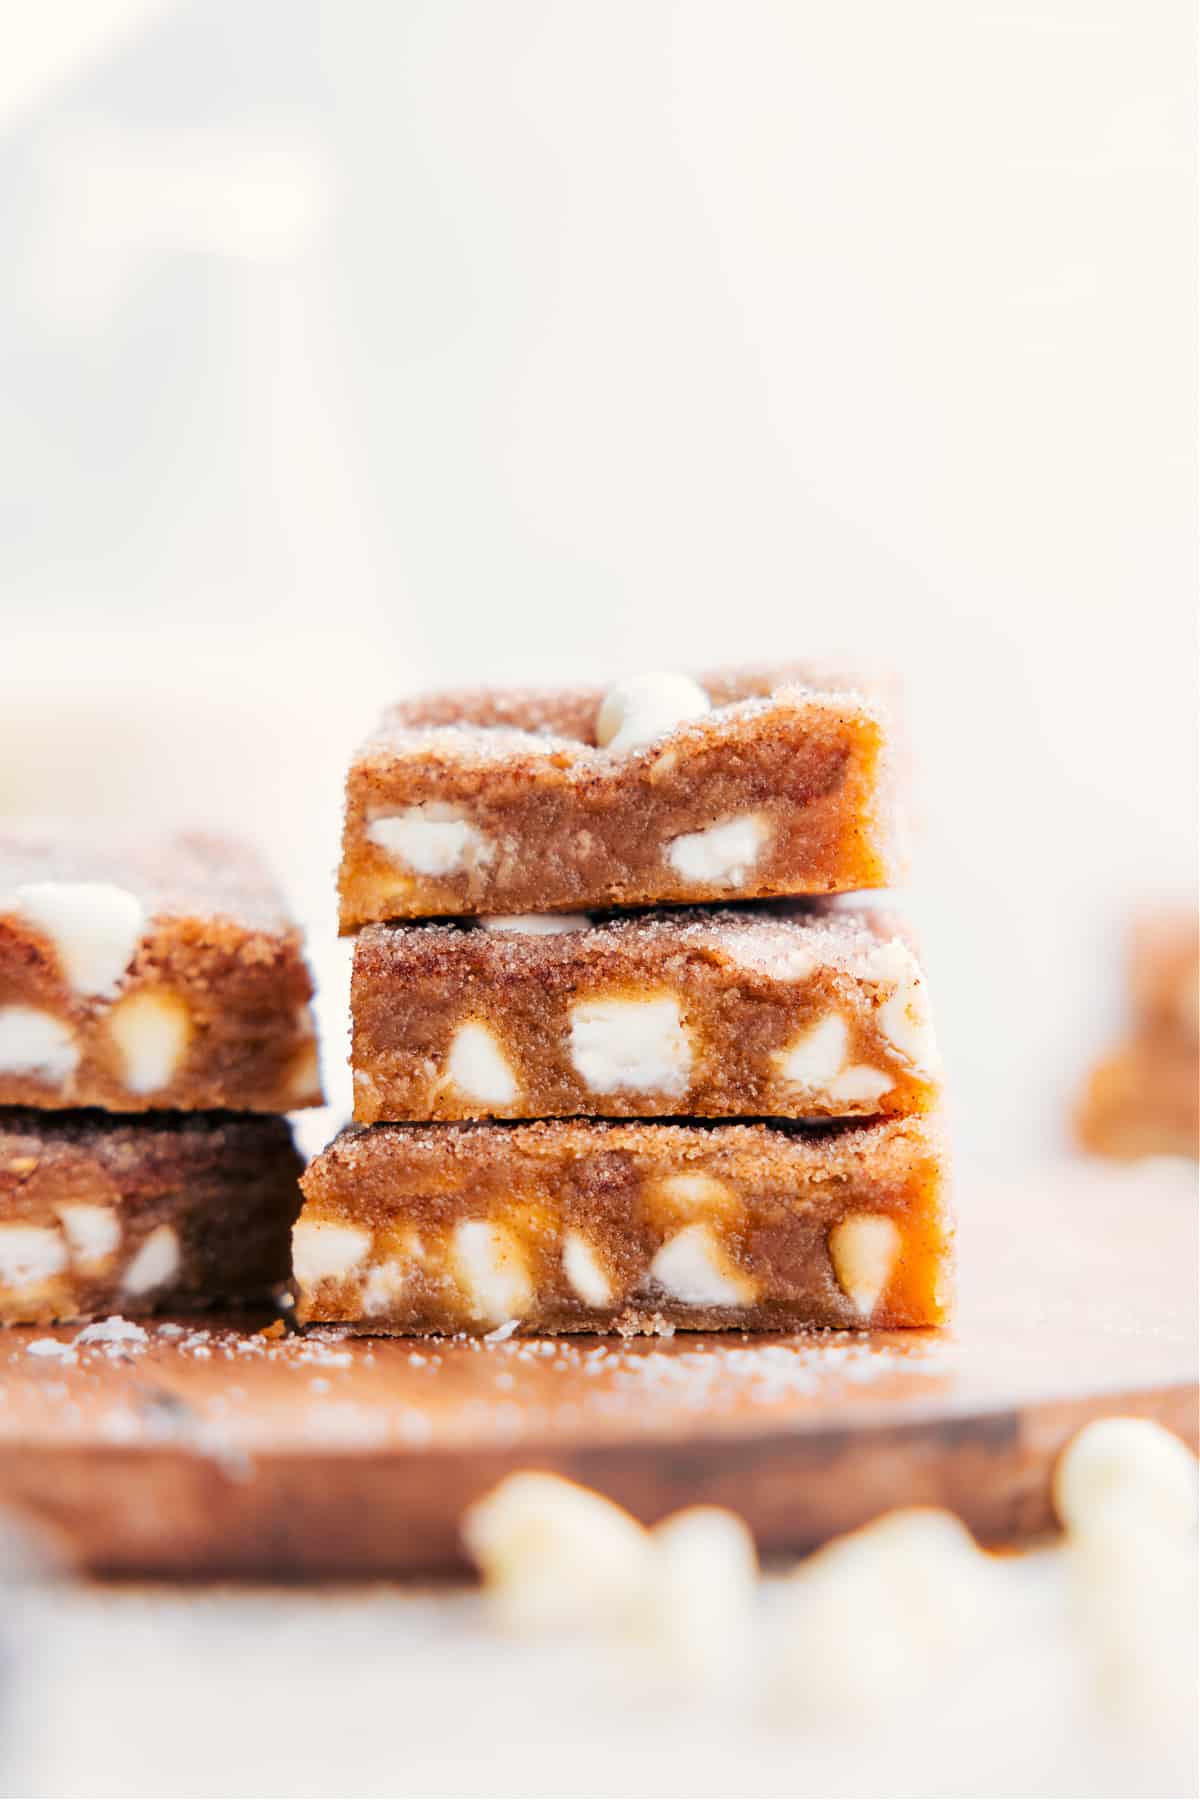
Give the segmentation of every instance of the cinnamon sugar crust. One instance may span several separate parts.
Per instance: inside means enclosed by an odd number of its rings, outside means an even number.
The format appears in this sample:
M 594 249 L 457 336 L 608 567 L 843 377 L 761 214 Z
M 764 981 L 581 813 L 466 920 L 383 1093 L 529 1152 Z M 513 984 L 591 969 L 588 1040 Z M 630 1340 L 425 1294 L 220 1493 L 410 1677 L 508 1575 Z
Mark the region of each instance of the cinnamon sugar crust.
M 594 728 L 603 690 L 476 690 L 428 696 L 392 707 L 357 756 L 348 775 L 340 887 L 342 931 L 385 919 L 566 910 L 845 891 L 885 886 L 902 872 L 894 815 L 894 754 L 887 696 L 868 680 L 840 669 L 790 665 L 702 676 L 713 710 L 680 723 L 643 748 L 621 751 L 597 747 Z
M 302 1180 L 305 1202 L 293 1236 L 297 1317 L 302 1321 L 345 1321 L 371 1333 L 447 1333 L 763 1329 L 927 1326 L 943 1322 L 949 1302 L 951 1233 L 945 1199 L 945 1147 L 935 1118 L 816 1128 L 776 1122 L 710 1125 L 569 1120 L 543 1123 L 348 1127 L 311 1163 Z
M 301 1200 L 297 1181 L 302 1165 L 285 1119 L 219 1113 L 163 1114 L 128 1119 L 99 1112 L 49 1112 L 17 1108 L 0 1110 L 0 1323 L 52 1323 L 118 1310 L 127 1315 L 268 1296 L 287 1278 L 290 1264 L 289 1233 Z
M 561 936 L 451 923 L 370 925 L 356 938 L 351 996 L 355 1115 L 360 1121 L 573 1116 L 844 1117 L 920 1113 L 936 1104 L 940 1076 L 922 972 L 906 933 L 889 914 L 782 903 L 598 917 Z
M 44 831 L 5 835 L 0 842 L 0 1104 L 61 1108 L 96 1106 L 123 1112 L 170 1108 L 280 1112 L 323 1103 L 309 977 L 300 930 L 287 914 L 278 890 L 257 855 L 232 839 L 190 834 L 128 848 Z M 113 966 L 95 973 L 96 942 L 112 946 Z

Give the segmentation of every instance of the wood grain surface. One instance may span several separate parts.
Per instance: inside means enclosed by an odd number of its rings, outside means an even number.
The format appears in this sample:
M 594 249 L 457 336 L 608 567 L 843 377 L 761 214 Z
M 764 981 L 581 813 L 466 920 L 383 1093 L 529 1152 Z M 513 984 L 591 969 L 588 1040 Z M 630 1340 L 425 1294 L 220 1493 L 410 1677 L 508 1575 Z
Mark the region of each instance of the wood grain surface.
M 355 1578 L 443 1571 L 458 1567 L 461 1511 L 510 1469 L 555 1469 L 609 1493 L 648 1521 L 698 1501 L 732 1506 L 748 1519 L 764 1552 L 801 1550 L 895 1505 L 925 1502 L 952 1506 L 985 1541 L 1016 1543 L 1050 1527 L 1049 1476 L 1057 1451 L 1087 1419 L 1116 1410 L 1155 1418 L 1197 1443 L 1196 1216 L 1189 1182 L 1071 1168 L 960 1197 L 961 1295 L 953 1331 L 803 1338 L 677 1335 L 673 1340 L 353 1340 L 330 1328 L 274 1339 L 214 1319 L 151 1322 L 144 1340 L 80 1343 L 78 1330 L 7 1329 L 0 1337 L 0 1505 L 27 1519 L 72 1564 L 101 1574 L 182 1578 Z

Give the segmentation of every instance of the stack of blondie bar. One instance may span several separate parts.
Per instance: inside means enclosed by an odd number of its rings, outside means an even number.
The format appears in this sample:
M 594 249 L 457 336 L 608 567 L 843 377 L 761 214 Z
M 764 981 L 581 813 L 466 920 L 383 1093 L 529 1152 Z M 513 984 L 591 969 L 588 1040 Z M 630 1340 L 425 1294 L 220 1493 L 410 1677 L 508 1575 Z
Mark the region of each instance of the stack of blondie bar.
M 792 667 L 702 677 L 647 676 L 605 692 L 466 691 L 393 707 L 349 771 L 340 889 L 342 930 L 353 933 L 352 1054 L 356 1120 L 308 1168 L 293 1253 L 298 1317 L 386 1332 L 528 1333 L 929 1325 L 944 1317 L 950 1246 L 934 1042 L 921 968 L 904 930 L 877 912 L 844 910 L 822 897 L 886 885 L 895 870 L 895 756 L 887 700 L 854 674 Z
M 50 1323 L 115 1310 L 127 1314 L 270 1297 L 287 1277 L 301 1166 L 284 1112 L 322 1103 L 316 1041 L 301 937 L 256 856 L 226 840 L 190 836 L 125 850 L 76 833 L 8 833 L 0 842 L 0 1322 Z

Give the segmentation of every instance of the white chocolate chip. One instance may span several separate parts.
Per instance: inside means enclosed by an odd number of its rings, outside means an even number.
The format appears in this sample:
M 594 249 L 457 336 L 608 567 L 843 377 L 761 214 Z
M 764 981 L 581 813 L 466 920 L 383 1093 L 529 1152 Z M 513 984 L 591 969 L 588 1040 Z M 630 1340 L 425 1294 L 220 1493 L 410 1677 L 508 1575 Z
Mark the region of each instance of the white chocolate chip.
M 139 898 L 127 889 L 105 882 L 45 882 L 25 884 L 15 891 L 16 908 L 52 941 L 66 982 L 76 995 L 101 996 L 114 993 L 132 960 L 145 929 L 147 915 Z
M 674 1514 L 655 1528 L 651 1535 L 655 1562 L 641 1634 L 654 1655 L 657 1675 L 685 1689 L 709 1686 L 733 1673 L 744 1661 L 758 1583 L 758 1563 L 753 1539 L 744 1522 L 734 1513 L 711 1506 L 696 1506 Z
M 853 1214 L 839 1222 L 829 1234 L 828 1246 L 832 1265 L 839 1285 L 863 1318 L 870 1315 L 888 1284 L 901 1247 L 901 1234 L 894 1221 L 884 1214 Z
M 583 913 L 536 913 L 519 915 L 486 915 L 479 918 L 478 923 L 485 930 L 496 932 L 538 936 L 568 935 L 589 929 L 592 923 L 590 915 Z
M 666 860 L 682 881 L 709 886 L 738 886 L 757 861 L 768 836 L 767 822 L 760 813 L 749 813 L 676 838 L 666 846 Z
M 67 1249 L 63 1236 L 56 1228 L 41 1226 L 8 1224 L 0 1226 L 0 1286 L 19 1290 L 34 1288 L 61 1272 L 66 1266 L 68 1258 Z
M 773 1056 L 781 1078 L 807 1091 L 826 1089 L 837 1077 L 844 1067 L 848 1045 L 848 1029 L 844 1019 L 838 1012 L 830 1012 L 806 1030 L 787 1047 Z
M 687 1088 L 692 1058 L 691 1042 L 681 1019 L 679 1002 L 670 994 L 651 999 L 618 997 L 582 999 L 570 1009 L 570 1051 L 572 1064 L 593 1093 L 608 1093 L 620 1090 L 656 1092 L 672 1097 L 681 1096 Z
M 940 1063 L 929 1005 L 926 985 L 913 952 L 900 939 L 893 939 L 872 951 L 868 966 L 872 979 L 890 985 L 893 990 L 876 1015 L 878 1029 L 899 1055 L 918 1072 L 935 1074 Z
M 653 1195 L 656 1201 L 663 1203 L 674 1214 L 693 1215 L 697 1213 L 724 1214 L 737 1207 L 737 1199 L 731 1186 L 706 1173 L 681 1173 L 664 1177 L 653 1185 Z
M 106 1263 L 118 1247 L 122 1230 L 117 1213 L 112 1207 L 91 1203 L 61 1204 L 57 1209 L 70 1250 L 72 1261 L 84 1270 L 97 1268 Z
M 613 1296 L 612 1285 L 591 1243 L 583 1234 L 575 1230 L 570 1230 L 565 1233 L 563 1244 L 563 1268 L 568 1281 L 576 1296 L 588 1306 L 602 1308 L 611 1305 Z
M 650 1275 L 665 1291 L 685 1305 L 704 1306 L 744 1306 L 752 1303 L 755 1296 L 755 1284 L 735 1269 L 723 1252 L 710 1227 L 696 1222 L 676 1233 L 660 1247 L 650 1266 Z
M 178 1236 L 172 1226 L 162 1223 L 147 1236 L 126 1269 L 121 1285 L 123 1292 L 133 1295 L 142 1295 L 164 1286 L 177 1274 L 181 1261 L 181 1254 Z
M 390 1260 L 379 1264 L 370 1270 L 363 1284 L 362 1295 L 362 1311 L 368 1317 L 388 1310 L 401 1299 L 407 1280 L 407 1273 L 403 1263 L 397 1260 Z
M 299 1046 L 291 1060 L 286 1079 L 287 1096 L 291 1105 L 298 1107 L 313 1103 L 320 1103 L 322 1096 L 319 1052 L 315 1036 Z
M 459 1223 L 453 1231 L 452 1252 L 456 1273 L 472 1316 L 494 1326 L 519 1318 L 529 1309 L 533 1297 L 533 1286 L 521 1247 L 512 1234 L 502 1226 L 486 1220 L 467 1220 Z
M 658 740 L 684 721 L 705 714 L 712 709 L 706 692 L 691 677 L 670 673 L 650 673 L 631 678 L 610 689 L 598 710 L 595 727 L 596 742 L 601 747 L 620 753 L 643 747 Z
M 472 1100 L 492 1106 L 511 1105 L 518 1096 L 518 1082 L 492 1031 L 480 1021 L 468 1021 L 458 1028 L 451 1042 L 446 1064 L 448 1077 L 458 1089 Z
M 559 1632 L 573 1628 L 624 1625 L 641 1615 L 654 1564 L 649 1536 L 631 1516 L 605 1498 L 551 1474 L 524 1472 L 512 1475 L 466 1513 L 462 1528 L 465 1545 L 481 1572 L 492 1608 L 503 1626 L 519 1632 Z
M 370 1246 L 371 1234 L 363 1228 L 319 1219 L 301 1219 L 294 1225 L 292 1235 L 292 1258 L 295 1277 L 302 1287 L 313 1287 L 325 1279 L 342 1280 L 352 1275 L 364 1258 Z
M 863 1529 L 833 1542 L 801 1564 L 780 1595 L 779 1630 L 772 1657 L 781 1701 L 793 1716 L 798 1708 L 809 1718 L 866 1731 L 878 1725 L 885 1715 L 933 1688 L 972 1645 L 986 1635 L 989 1611 L 999 1597 L 994 1569 L 957 1518 L 938 1510 L 918 1508 L 886 1515 Z
M 24 1005 L 0 1006 L 0 1073 L 32 1076 L 58 1086 L 64 1085 L 79 1064 L 79 1051 L 71 1028 L 51 1013 Z
M 191 1020 L 187 1004 L 172 990 L 148 988 L 133 992 L 113 1006 L 108 1028 L 121 1056 L 124 1083 L 131 1093 L 143 1095 L 159 1092 L 175 1078 L 186 1054 L 191 1037 Z
M 419 874 L 430 877 L 441 877 L 466 871 L 490 862 L 494 849 L 486 837 L 461 810 L 441 802 L 425 802 L 406 809 L 403 813 L 376 817 L 367 828 L 367 838 L 388 855 Z
M 894 1085 L 891 1075 L 865 1064 L 857 1064 L 845 1069 L 830 1085 L 828 1091 L 831 1099 L 847 1104 L 875 1102 Z
M 1053 1490 L 1055 1509 L 1064 1527 L 1074 1535 L 1106 1530 L 1124 1519 L 1151 1523 L 1168 1532 L 1182 1536 L 1194 1535 L 1197 1522 L 1197 1458 L 1179 1438 L 1151 1420 L 1113 1416 L 1095 1421 L 1081 1430 L 1060 1457 L 1055 1469 Z

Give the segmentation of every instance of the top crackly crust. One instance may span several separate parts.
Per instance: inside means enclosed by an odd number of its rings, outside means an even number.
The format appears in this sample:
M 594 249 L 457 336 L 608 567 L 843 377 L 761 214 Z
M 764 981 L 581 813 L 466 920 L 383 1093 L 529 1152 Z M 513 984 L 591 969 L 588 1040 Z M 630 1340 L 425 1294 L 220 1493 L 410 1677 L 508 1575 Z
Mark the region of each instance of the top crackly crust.
M 715 710 L 686 720 L 643 747 L 619 752 L 596 745 L 595 722 L 605 689 L 466 689 L 413 698 L 391 706 L 357 755 L 348 776 L 340 890 L 343 933 L 371 920 L 639 905 L 839 892 L 887 886 L 902 874 L 904 862 L 895 813 L 897 748 L 895 687 L 876 672 L 835 664 L 783 664 L 709 673 L 698 677 Z M 469 824 L 483 853 L 462 869 L 412 870 L 371 840 L 372 826 L 418 809 Z M 732 879 L 674 875 L 663 858 L 674 840 L 759 812 L 771 820 L 770 841 L 753 868 Z

